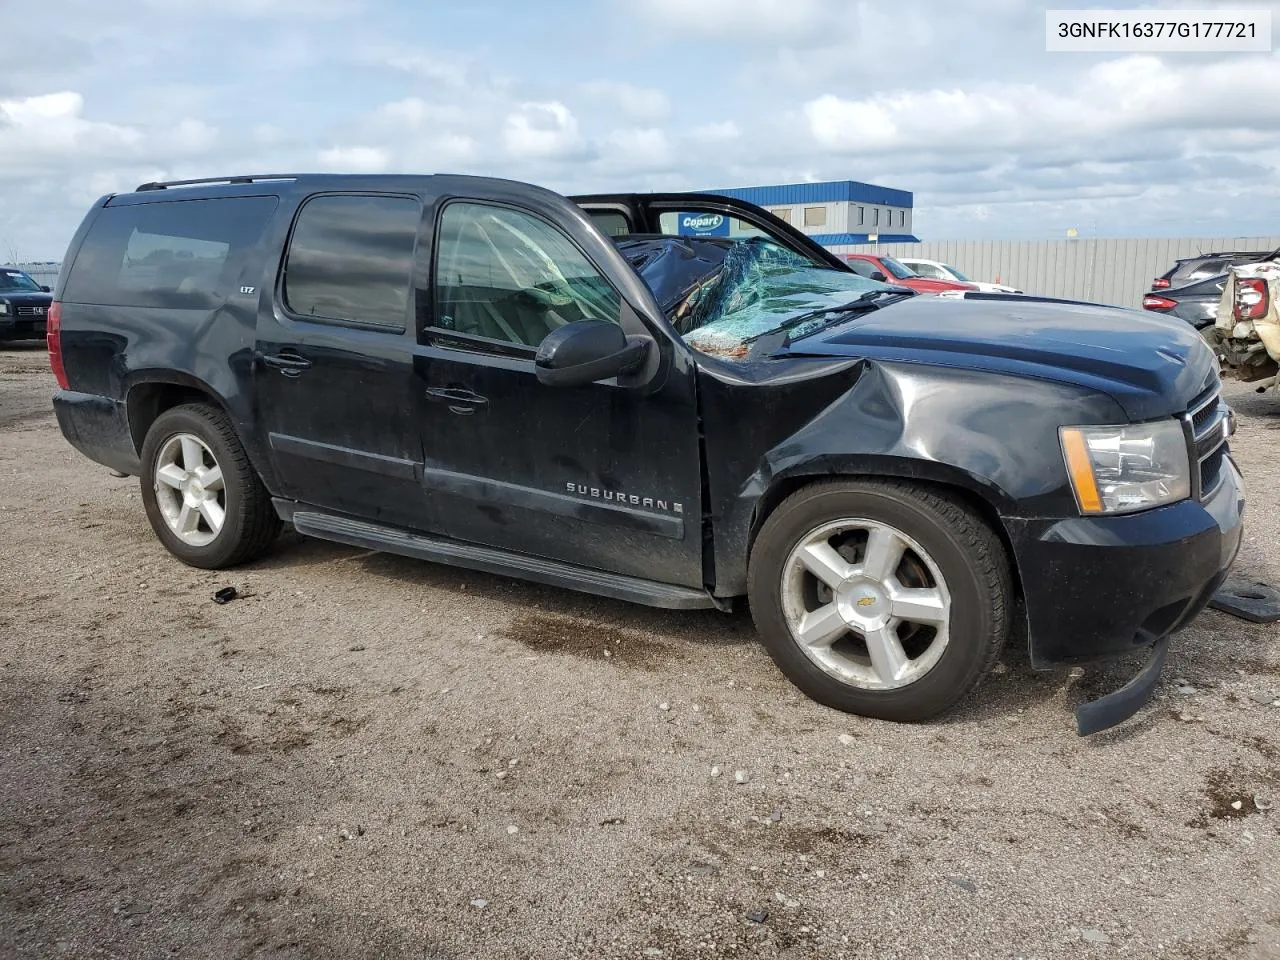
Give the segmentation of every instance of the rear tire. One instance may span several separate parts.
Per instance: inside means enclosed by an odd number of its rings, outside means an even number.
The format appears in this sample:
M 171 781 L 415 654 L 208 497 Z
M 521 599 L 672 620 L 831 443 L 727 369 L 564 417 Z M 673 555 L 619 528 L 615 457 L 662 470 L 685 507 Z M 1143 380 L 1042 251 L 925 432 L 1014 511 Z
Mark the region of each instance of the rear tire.
M 227 414 L 209 403 L 189 403 L 172 408 L 159 415 L 146 434 L 141 453 L 141 492 L 148 519 L 159 540 L 173 555 L 191 566 L 208 569 L 222 569 L 253 560 L 267 551 L 282 527 L 265 486 L 250 462 Z
M 767 518 L 754 544 L 749 561 L 748 592 L 752 615 L 765 647 L 784 674 L 811 699 L 839 710 L 894 721 L 924 721 L 947 709 L 972 689 L 999 654 L 1007 638 L 1013 587 L 1003 544 L 982 518 L 963 502 L 929 486 L 897 480 L 819 481 L 791 495 Z

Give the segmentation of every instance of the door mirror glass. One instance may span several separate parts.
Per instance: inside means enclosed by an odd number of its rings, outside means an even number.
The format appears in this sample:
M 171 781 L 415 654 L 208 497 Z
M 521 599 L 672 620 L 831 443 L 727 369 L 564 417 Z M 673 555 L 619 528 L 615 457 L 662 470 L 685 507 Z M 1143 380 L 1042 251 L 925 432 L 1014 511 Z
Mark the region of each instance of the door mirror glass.
M 635 369 L 645 360 L 650 342 L 642 337 L 627 337 L 620 326 L 615 323 L 599 320 L 582 320 L 566 324 L 548 333 L 539 345 L 535 359 L 535 368 L 539 382 L 551 386 L 579 386 L 615 377 Z

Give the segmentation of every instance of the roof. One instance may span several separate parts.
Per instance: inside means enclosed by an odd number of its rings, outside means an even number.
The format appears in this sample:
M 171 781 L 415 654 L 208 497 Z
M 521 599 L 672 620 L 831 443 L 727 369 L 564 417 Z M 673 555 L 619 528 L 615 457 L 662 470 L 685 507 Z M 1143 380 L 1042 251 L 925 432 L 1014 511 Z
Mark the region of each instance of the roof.
M 718 189 L 706 192 L 723 194 L 745 200 L 762 206 L 834 202 L 854 202 L 910 208 L 914 205 L 912 192 L 856 181 L 846 180 Z

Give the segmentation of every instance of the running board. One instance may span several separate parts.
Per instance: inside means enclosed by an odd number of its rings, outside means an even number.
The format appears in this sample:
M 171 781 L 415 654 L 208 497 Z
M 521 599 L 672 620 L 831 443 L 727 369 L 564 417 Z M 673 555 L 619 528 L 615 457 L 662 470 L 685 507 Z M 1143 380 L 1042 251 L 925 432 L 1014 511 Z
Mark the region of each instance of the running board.
M 589 569 L 553 560 L 511 553 L 497 549 L 432 537 L 330 514 L 304 510 L 290 511 L 291 504 L 277 500 L 276 505 L 291 520 L 296 531 L 313 537 L 434 562 L 523 579 L 654 607 L 673 609 L 696 609 L 717 607 L 716 603 L 706 591 Z

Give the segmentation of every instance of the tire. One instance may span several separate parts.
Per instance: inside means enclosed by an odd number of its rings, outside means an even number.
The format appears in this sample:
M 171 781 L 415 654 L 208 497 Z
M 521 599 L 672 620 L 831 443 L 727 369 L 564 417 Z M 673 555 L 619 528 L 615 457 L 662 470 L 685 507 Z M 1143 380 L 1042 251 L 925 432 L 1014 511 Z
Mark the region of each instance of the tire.
M 224 569 L 255 559 L 267 551 L 282 527 L 267 491 L 248 458 L 226 413 L 211 404 L 195 403 L 174 407 L 159 415 L 148 431 L 141 451 L 141 493 L 147 516 L 157 537 L 170 553 L 189 565 L 206 569 Z M 222 519 L 214 528 L 220 510 Z
M 748 568 L 748 593 L 752 616 L 765 646 L 782 672 L 812 700 L 843 711 L 893 721 L 922 722 L 949 708 L 973 688 L 999 655 L 1007 638 L 1013 597 L 1010 571 L 1003 545 L 993 530 L 963 502 L 927 485 L 895 480 L 819 481 L 791 495 L 766 519 L 753 546 Z M 901 559 L 894 565 L 894 543 L 902 546 Z M 881 580 L 874 579 L 881 569 L 890 569 Z

